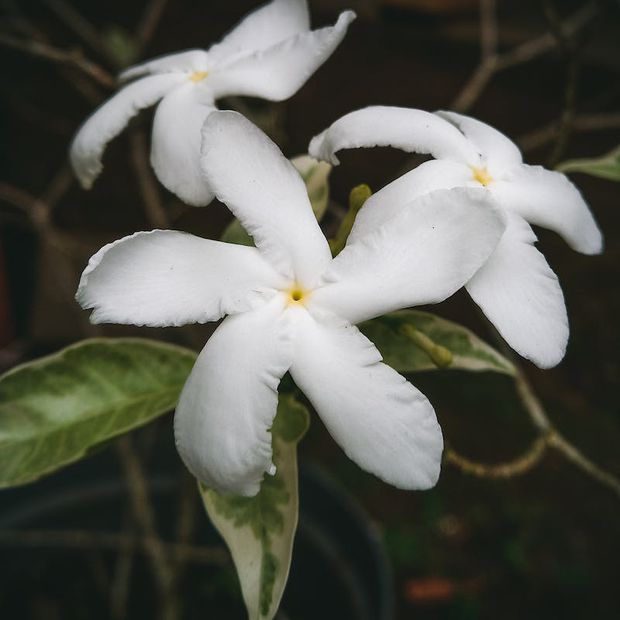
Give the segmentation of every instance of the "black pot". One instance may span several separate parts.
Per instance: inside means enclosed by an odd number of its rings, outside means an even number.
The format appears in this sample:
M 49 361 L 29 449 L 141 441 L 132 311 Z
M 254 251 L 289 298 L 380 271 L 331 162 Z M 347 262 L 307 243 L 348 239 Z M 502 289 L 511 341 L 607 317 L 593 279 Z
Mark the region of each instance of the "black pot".
M 79 540 L 54 540 L 53 532 L 105 532 L 113 536 L 126 533 L 130 512 L 125 483 L 111 450 L 107 450 L 88 460 L 32 485 L 0 493 L 0 617 L 40 620 L 61 620 L 110 618 L 110 608 L 121 551 L 104 538 L 100 544 L 89 545 Z M 301 620 L 391 620 L 394 616 L 394 599 L 391 569 L 377 530 L 359 504 L 337 483 L 316 467 L 302 467 L 300 474 L 300 516 L 290 576 L 278 618 Z M 193 544 L 213 549 L 213 559 L 189 564 L 180 588 L 184 619 L 214 619 L 244 618 L 245 614 L 233 568 L 214 529 L 202 514 L 196 514 L 199 519 Z M 167 454 L 164 472 L 148 471 L 148 485 L 162 540 L 174 539 L 179 490 L 187 476 L 175 456 Z M 132 620 L 157 617 L 158 599 L 148 560 L 142 552 L 131 556 L 131 567 L 125 613 Z M 161 453 L 157 451 L 159 469 L 162 465 Z M 200 513 L 202 508 L 197 501 L 193 508 Z

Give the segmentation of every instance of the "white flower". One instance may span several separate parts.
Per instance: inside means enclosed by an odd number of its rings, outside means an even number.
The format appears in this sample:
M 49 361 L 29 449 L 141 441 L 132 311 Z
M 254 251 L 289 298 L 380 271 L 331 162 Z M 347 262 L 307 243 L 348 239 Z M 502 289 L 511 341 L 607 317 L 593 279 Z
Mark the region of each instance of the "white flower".
M 577 251 L 587 254 L 602 252 L 602 235 L 586 203 L 577 189 L 563 174 L 523 163 L 519 148 L 500 132 L 478 120 L 451 112 L 430 113 L 413 109 L 377 106 L 363 109 L 345 115 L 312 140 L 309 150 L 314 157 L 337 163 L 336 152 L 345 148 L 392 146 L 406 151 L 432 154 L 436 159 L 424 163 L 396 180 L 371 197 L 360 211 L 350 237 L 353 242 L 401 212 L 403 207 L 424 193 L 442 188 L 467 187 L 485 187 L 507 215 L 507 229 L 494 254 L 466 286 L 468 292 L 512 348 L 541 367 L 553 367 L 563 358 L 568 338 L 568 322 L 563 295 L 557 278 L 542 254 L 533 246 L 537 239 L 528 223 L 555 230 Z
M 355 16 L 351 11 L 343 12 L 334 26 L 310 31 L 307 0 L 274 0 L 247 16 L 219 43 L 206 50 L 191 50 L 162 57 L 130 68 L 119 76 L 122 81 L 137 78 L 100 107 L 82 126 L 75 137 L 70 150 L 71 163 L 82 185 L 88 189 L 102 170 L 101 156 L 108 142 L 120 133 L 132 117 L 141 110 L 160 102 L 155 113 L 152 135 L 151 162 L 160 182 L 187 203 L 196 206 L 208 204 L 214 195 L 199 171 L 200 130 L 208 114 L 214 110 L 216 99 L 232 95 L 244 95 L 279 101 L 290 98 L 333 52 L 345 36 L 348 26 Z
M 313 214 L 302 179 L 292 165 L 259 129 L 236 112 L 214 112 L 205 123 L 202 165 L 214 191 L 254 237 L 256 248 L 203 239 L 177 231 L 140 232 L 107 245 L 92 257 L 83 274 L 76 297 L 83 307 L 93 309 L 91 321 L 159 326 L 216 321 L 228 314 L 204 347 L 183 390 L 175 417 L 176 440 L 181 456 L 194 475 L 210 487 L 245 495 L 255 495 L 265 472 L 273 473 L 270 429 L 276 412 L 278 383 L 287 370 L 312 403 L 333 437 L 359 466 L 401 488 L 428 488 L 438 480 L 443 438 L 431 404 L 417 389 L 384 363 L 378 351 L 353 324 L 405 307 L 442 301 L 462 286 L 491 254 L 505 227 L 487 192 L 477 189 L 441 190 L 418 199 L 416 206 L 348 245 L 334 260 Z

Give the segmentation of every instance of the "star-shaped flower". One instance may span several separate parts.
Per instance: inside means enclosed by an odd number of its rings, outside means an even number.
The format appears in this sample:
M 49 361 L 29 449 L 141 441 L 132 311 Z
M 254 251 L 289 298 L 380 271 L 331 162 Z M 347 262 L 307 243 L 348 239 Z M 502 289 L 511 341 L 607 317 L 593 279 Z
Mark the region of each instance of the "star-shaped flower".
M 373 106 L 346 114 L 312 140 L 309 150 L 314 157 L 338 164 L 335 153 L 341 149 L 378 146 L 391 146 L 411 152 L 432 154 L 436 159 L 422 164 L 385 187 L 370 198 L 359 213 L 349 239 L 353 242 L 398 214 L 417 197 L 440 188 L 469 187 L 484 187 L 506 213 L 507 229 L 495 252 L 466 286 L 468 292 L 512 348 L 541 367 L 553 367 L 564 357 L 569 332 L 565 303 L 558 279 L 543 256 L 534 246 L 537 239 L 529 224 L 539 225 L 557 232 L 577 251 L 587 254 L 602 252 L 602 235 L 586 203 L 580 193 L 564 174 L 525 164 L 517 146 L 499 131 L 473 118 L 446 111 L 431 113 L 419 110 L 393 107 Z
M 358 465 L 388 482 L 405 489 L 428 488 L 438 480 L 443 438 L 431 404 L 416 388 L 383 362 L 378 350 L 353 324 L 405 307 L 442 301 L 462 286 L 490 256 L 504 231 L 504 222 L 487 191 L 479 189 L 438 190 L 416 200 L 415 206 L 349 244 L 334 260 L 314 215 L 302 180 L 290 162 L 262 132 L 237 112 L 212 113 L 204 125 L 202 168 L 217 197 L 226 204 L 253 237 L 257 247 L 238 246 L 174 231 L 140 232 L 110 244 L 93 256 L 82 277 L 76 297 L 83 307 L 93 309 L 91 321 L 160 326 L 223 320 L 203 349 L 184 388 L 175 415 L 177 449 L 191 472 L 209 487 L 244 495 L 257 494 L 264 472 L 274 473 L 270 429 L 276 412 L 278 384 L 287 370 L 314 406 L 333 437 Z
M 310 31 L 307 0 L 274 0 L 247 16 L 220 42 L 206 50 L 191 50 L 162 57 L 128 69 L 119 76 L 122 81 L 137 79 L 124 87 L 87 119 L 74 138 L 70 151 L 70 158 L 75 172 L 83 186 L 88 189 L 102 170 L 101 158 L 107 143 L 121 132 L 133 116 L 143 109 L 159 103 L 154 118 L 152 135 L 151 162 L 160 182 L 188 204 L 199 206 L 208 204 L 214 196 L 200 171 L 200 130 L 208 114 L 214 110 L 216 99 L 233 95 L 253 96 L 273 101 L 280 101 L 291 97 L 333 52 L 345 36 L 348 26 L 355 16 L 351 11 L 343 12 L 334 26 Z

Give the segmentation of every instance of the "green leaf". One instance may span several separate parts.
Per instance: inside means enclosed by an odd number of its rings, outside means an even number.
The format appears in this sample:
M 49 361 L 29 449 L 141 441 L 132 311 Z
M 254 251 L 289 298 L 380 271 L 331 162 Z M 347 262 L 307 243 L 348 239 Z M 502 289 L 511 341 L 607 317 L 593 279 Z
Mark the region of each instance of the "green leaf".
M 384 357 L 384 362 L 400 372 L 426 371 L 438 369 L 427 352 L 418 346 L 405 335 L 408 328 L 413 327 L 437 345 L 444 347 L 453 354 L 450 368 L 471 371 L 491 371 L 511 375 L 515 374 L 514 366 L 498 352 L 466 328 L 458 324 L 425 312 L 412 310 L 405 310 L 363 323 L 360 327 L 362 331 L 378 348 Z
M 244 599 L 250 620 L 270 620 L 276 614 L 286 583 L 291 561 L 293 541 L 298 519 L 298 486 L 296 446 L 307 430 L 309 423 L 308 410 L 290 394 L 280 394 L 278 410 L 272 429 L 273 459 L 277 469 L 274 476 L 266 475 L 258 495 L 250 498 L 227 495 L 201 487 L 202 498 L 209 517 L 228 545 L 238 574 Z
M 332 166 L 325 162 L 320 162 L 307 155 L 302 155 L 291 159 L 291 163 L 295 166 L 304 181 L 313 210 L 319 223 L 326 212 L 329 201 L 329 186 L 328 179 Z M 226 228 L 219 239 L 225 242 L 253 246 L 253 240 L 237 220 L 233 220 Z
M 252 246 L 254 245 L 252 237 L 249 235 L 237 219 L 234 219 L 225 229 L 220 238 L 220 240 L 224 242 L 237 244 L 241 245 Z
M 17 367 L 0 378 L 0 488 L 33 481 L 85 456 L 96 447 L 112 438 L 144 424 L 175 407 L 182 388 L 196 358 L 196 353 L 180 347 L 143 339 L 126 338 L 122 339 L 95 339 L 83 341 L 56 354 Z
M 569 160 L 558 165 L 556 169 L 562 172 L 580 172 L 613 181 L 620 181 L 620 145 L 613 150 L 606 154 L 598 158 Z

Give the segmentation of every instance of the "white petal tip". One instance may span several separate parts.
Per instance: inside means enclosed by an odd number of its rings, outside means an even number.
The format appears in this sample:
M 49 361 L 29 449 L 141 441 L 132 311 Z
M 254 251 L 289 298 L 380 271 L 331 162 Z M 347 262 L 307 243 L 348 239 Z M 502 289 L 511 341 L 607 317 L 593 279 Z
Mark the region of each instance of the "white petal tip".
M 267 471 L 268 475 L 273 476 L 275 476 L 277 471 L 276 465 L 272 463 Z
M 345 25 L 347 26 L 356 19 L 357 16 L 355 12 L 351 10 L 344 10 L 339 16 L 336 25 L 338 26 Z

